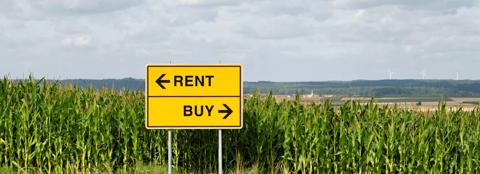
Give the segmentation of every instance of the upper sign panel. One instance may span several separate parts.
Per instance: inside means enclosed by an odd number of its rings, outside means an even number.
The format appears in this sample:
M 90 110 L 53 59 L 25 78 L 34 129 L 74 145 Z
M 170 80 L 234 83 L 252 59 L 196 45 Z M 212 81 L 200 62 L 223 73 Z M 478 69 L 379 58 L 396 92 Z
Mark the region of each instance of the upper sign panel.
M 148 92 L 147 96 L 169 96 L 173 97 L 178 96 L 230 96 L 241 97 L 241 65 L 158 65 L 147 65 L 147 82 Z

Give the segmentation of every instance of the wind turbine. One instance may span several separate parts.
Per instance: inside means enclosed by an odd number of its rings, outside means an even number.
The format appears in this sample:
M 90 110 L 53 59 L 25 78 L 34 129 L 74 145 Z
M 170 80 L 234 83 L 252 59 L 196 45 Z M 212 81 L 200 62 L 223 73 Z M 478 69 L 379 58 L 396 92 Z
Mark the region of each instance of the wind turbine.
M 459 80 L 459 72 L 456 72 L 456 80 Z
M 389 80 L 393 80 L 392 79 L 393 74 L 394 74 L 396 73 L 389 70 L 388 72 L 389 74 Z
M 423 70 L 422 72 L 421 70 L 422 80 L 425 80 L 426 74 L 425 70 Z

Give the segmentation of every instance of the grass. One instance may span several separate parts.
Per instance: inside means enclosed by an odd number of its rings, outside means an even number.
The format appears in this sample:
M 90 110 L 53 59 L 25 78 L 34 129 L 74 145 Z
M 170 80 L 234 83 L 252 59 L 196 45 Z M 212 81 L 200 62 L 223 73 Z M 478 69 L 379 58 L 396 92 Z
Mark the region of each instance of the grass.
M 107 174 L 116 173 L 122 174 L 125 173 L 125 174 L 129 173 L 148 174 L 163 174 L 168 173 L 168 169 L 167 166 L 149 165 L 145 165 L 139 164 L 126 170 L 122 170 L 114 171 L 110 169 L 100 168 L 91 168 L 87 170 L 80 170 L 72 168 L 70 169 L 60 169 L 52 173 L 83 173 L 90 174 L 103 173 Z M 4 174 L 25 173 L 49 173 L 38 168 L 28 168 L 30 169 L 22 168 L 7 167 L 3 167 L 1 168 L 0 169 L 0 173 Z M 173 174 L 177 174 L 186 173 L 184 172 L 180 172 L 174 169 L 172 172 Z
M 63 170 L 62 172 L 67 173 L 84 173 L 88 174 L 92 173 L 102 173 L 106 174 L 117 173 L 121 174 L 123 173 L 128 174 L 126 173 L 147 174 L 163 174 L 168 173 L 168 167 L 166 166 L 148 165 L 137 165 L 130 170 L 120 171 L 114 171 L 116 172 L 106 170 L 98 169 L 91 169 L 87 171 L 70 170 L 70 171 Z M 229 170 L 224 173 L 228 174 L 255 174 L 259 173 L 258 169 L 257 169 L 253 167 L 251 168 L 246 168 Z M 16 168 L 18 169 L 7 167 L 0 167 L 0 173 L 5 174 L 9 174 L 24 173 L 28 170 L 20 168 Z M 174 174 L 178 174 L 199 173 L 203 173 L 203 171 L 189 172 L 180 170 L 180 171 L 173 169 L 172 172 Z M 38 173 L 43 173 L 45 172 L 40 170 L 36 169 L 38 170 L 30 170 L 31 172 Z M 217 172 L 211 172 L 210 173 L 214 174 Z
M 319 104 L 301 104 L 298 95 L 295 101 L 276 102 L 271 94 L 263 99 L 256 95 L 244 101 L 244 128 L 240 130 L 224 130 L 224 170 L 233 173 L 412 173 L 475 173 L 480 171 L 480 108 L 472 111 L 450 110 L 444 103 L 440 103 L 437 110 L 430 112 L 422 112 L 390 106 L 378 106 L 372 100 L 366 104 L 350 101 L 335 108 L 329 100 Z M 165 173 L 167 151 L 166 142 L 166 130 L 147 130 L 144 126 L 144 91 L 117 91 L 109 89 L 78 88 L 31 78 L 23 81 L 0 80 L 0 166 L 4 166 L 0 172 L 55 173 Z M 217 164 L 217 130 L 175 130 L 173 138 L 173 166 L 180 173 L 215 173 Z
M 7 167 L 0 167 L 0 173 L 5 174 L 12 174 L 16 173 L 14 169 Z

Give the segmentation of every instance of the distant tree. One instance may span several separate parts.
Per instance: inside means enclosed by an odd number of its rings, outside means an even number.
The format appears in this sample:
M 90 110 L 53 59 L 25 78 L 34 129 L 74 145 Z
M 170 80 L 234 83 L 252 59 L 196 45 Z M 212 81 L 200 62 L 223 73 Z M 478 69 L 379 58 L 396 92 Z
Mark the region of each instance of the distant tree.
M 416 104 L 416 106 L 421 106 L 422 104 L 421 100 L 420 102 L 419 100 Z

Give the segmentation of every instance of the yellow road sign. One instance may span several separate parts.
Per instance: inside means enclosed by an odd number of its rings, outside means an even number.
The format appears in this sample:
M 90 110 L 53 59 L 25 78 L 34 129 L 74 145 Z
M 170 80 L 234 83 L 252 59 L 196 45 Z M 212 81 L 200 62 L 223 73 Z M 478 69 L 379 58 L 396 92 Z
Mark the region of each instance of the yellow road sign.
M 242 69 L 242 65 L 147 65 L 146 78 L 146 127 L 149 129 L 241 129 L 243 126 L 243 102 L 242 98 L 243 94 Z

